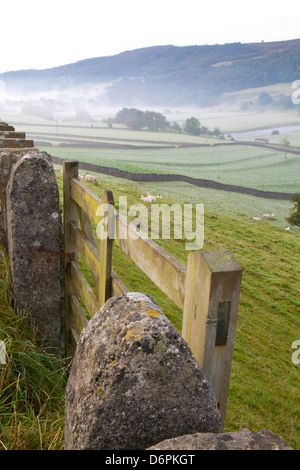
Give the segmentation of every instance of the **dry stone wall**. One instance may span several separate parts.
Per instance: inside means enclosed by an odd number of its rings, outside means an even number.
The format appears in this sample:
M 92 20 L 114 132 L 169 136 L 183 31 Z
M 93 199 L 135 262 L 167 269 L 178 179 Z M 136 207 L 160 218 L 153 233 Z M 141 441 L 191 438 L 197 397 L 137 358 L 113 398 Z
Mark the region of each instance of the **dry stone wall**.
M 14 127 L 4 122 L 0 122 L 0 244 L 7 247 L 6 222 L 5 208 L 6 204 L 6 188 L 12 165 L 17 161 L 20 156 L 20 153 L 28 149 L 34 149 L 34 142 L 31 140 L 27 140 L 24 132 L 16 132 Z

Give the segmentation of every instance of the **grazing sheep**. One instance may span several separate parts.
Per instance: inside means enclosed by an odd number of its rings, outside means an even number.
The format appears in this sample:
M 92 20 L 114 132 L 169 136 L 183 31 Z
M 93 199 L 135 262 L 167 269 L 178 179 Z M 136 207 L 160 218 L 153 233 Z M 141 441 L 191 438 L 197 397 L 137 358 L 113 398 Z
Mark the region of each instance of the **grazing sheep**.
M 96 177 L 87 173 L 86 176 L 86 181 L 93 182 L 96 184 L 97 184 L 97 180 Z
M 148 198 L 152 201 L 150 202 L 155 201 L 156 201 L 156 197 L 150 194 L 150 192 L 147 193 L 147 198 Z
M 148 192 L 146 197 L 145 198 L 142 194 L 141 199 L 144 202 L 148 202 L 152 203 L 152 202 L 156 201 L 156 197 L 151 195 L 149 192 Z
M 253 220 L 258 221 L 260 221 L 263 220 L 259 217 L 253 217 Z
M 286 231 L 290 231 L 290 227 L 288 227 L 284 230 Z

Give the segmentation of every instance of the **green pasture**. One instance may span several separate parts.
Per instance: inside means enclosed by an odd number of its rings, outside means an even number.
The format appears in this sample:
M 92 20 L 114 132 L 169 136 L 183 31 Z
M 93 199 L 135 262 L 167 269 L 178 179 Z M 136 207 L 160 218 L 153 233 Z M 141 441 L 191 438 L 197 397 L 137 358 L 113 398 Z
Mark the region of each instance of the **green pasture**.
M 258 224 L 250 220 L 227 215 L 220 211 L 216 212 L 208 209 L 205 212 L 205 238 L 203 250 L 218 250 L 229 249 L 242 267 L 243 273 L 238 319 L 231 375 L 226 426 L 227 432 L 245 428 L 256 430 L 268 428 L 285 439 L 293 448 L 299 448 L 299 366 L 292 362 L 292 343 L 300 337 L 299 304 L 300 274 L 300 239 L 298 235 L 290 233 L 272 225 Z M 173 324 L 180 332 L 182 325 L 182 313 L 115 245 L 113 253 L 113 267 L 130 290 L 143 292 L 152 295 Z M 140 197 L 141 189 L 138 185 L 123 181 L 111 179 L 104 180 L 97 187 L 92 183 L 86 183 L 91 190 L 101 197 L 105 188 L 113 191 L 117 209 L 119 196 L 127 196 L 129 205 L 137 202 Z M 185 265 L 187 262 L 188 252 L 185 248 L 184 240 L 171 240 L 158 239 L 157 243 Z M 62 174 L 57 170 L 57 178 L 60 189 L 62 189 Z M 165 195 L 164 202 L 171 204 L 175 201 L 173 197 Z
M 267 199 L 231 192 L 202 188 L 178 181 L 163 183 L 138 183 L 97 173 L 99 184 L 84 183 L 101 198 L 105 189 L 113 190 L 116 207 L 120 196 L 127 196 L 129 205 L 140 201 L 140 196 L 148 191 L 162 195 L 161 203 L 204 203 L 205 210 L 203 250 L 230 250 L 242 268 L 243 273 L 230 383 L 226 424 L 225 431 L 235 431 L 246 428 L 252 431 L 268 429 L 284 439 L 294 449 L 300 450 L 299 364 L 292 362 L 293 343 L 300 339 L 300 237 L 300 228 L 291 227 L 291 232 L 285 231 L 287 217 L 292 206 L 290 201 Z M 36 343 L 36 333 L 27 331 L 26 317 L 17 317 L 11 309 L 11 290 L 8 271 L 9 261 L 1 252 L 0 259 L 0 303 L 1 319 L 0 330 L 5 336 L 10 359 L 7 367 L 0 369 L 0 449 L 63 449 L 64 393 L 68 370 L 53 357 L 45 356 Z M 38 146 L 54 156 L 118 168 L 133 172 L 175 173 L 269 191 L 300 192 L 299 175 L 299 156 L 266 149 L 241 146 L 226 146 L 203 148 L 180 148 L 157 150 L 95 149 L 51 147 Z M 151 294 L 179 332 L 182 326 L 182 313 L 115 245 L 113 253 L 113 267 L 130 290 Z M 99 122 L 103 129 L 93 129 L 90 123 L 80 123 L 84 128 L 65 128 L 52 122 L 52 127 L 31 127 L 29 123 L 41 123 L 40 119 L 27 116 L 23 126 L 15 125 L 17 131 L 44 132 L 70 133 L 76 138 L 98 136 L 99 140 L 109 135 L 122 139 L 143 139 L 151 141 L 191 141 L 194 137 L 181 135 L 130 131 L 123 129 L 109 129 Z M 205 121 L 198 115 L 201 122 L 211 128 L 218 124 L 222 130 L 245 130 L 278 122 L 287 123 L 295 119 L 295 111 L 287 112 L 281 120 L 271 113 L 252 114 L 248 120 L 245 113 L 233 112 L 227 116 L 216 108 Z M 184 240 L 171 239 L 156 242 L 185 265 L 188 255 Z M 62 205 L 62 178 L 61 167 L 55 165 Z M 275 213 L 275 219 L 255 222 L 253 216 L 261 217 L 265 213 Z M 281 142 L 284 136 L 272 136 L 272 142 Z M 1 115 L 2 119 L 11 122 L 10 116 Z M 285 134 L 294 146 L 298 143 Z
M 147 173 L 180 174 L 202 179 L 208 179 L 219 182 L 269 191 L 287 192 L 291 193 L 299 191 L 300 155 L 288 154 L 285 159 L 285 153 L 269 149 L 244 146 L 231 146 L 227 146 L 192 148 L 159 149 L 138 149 L 134 150 L 128 149 L 95 149 L 73 148 L 53 148 L 40 146 L 40 150 L 45 150 L 55 156 L 70 159 L 77 159 L 81 161 L 120 169 L 135 173 Z
M 205 210 L 205 237 L 204 250 L 230 249 L 243 269 L 243 274 L 227 411 L 225 431 L 235 431 L 245 428 L 255 431 L 267 428 L 284 439 L 295 449 L 300 449 L 299 406 L 299 366 L 292 361 L 293 343 L 300 338 L 299 308 L 300 270 L 299 266 L 300 240 L 296 234 L 286 232 L 276 227 L 257 224 L 250 220 L 228 215 L 221 211 Z M 0 438 L 0 448 L 15 449 L 63 449 L 64 389 L 66 382 L 66 370 L 58 361 L 43 354 L 36 344 L 36 333 L 25 332 L 24 321 L 13 314 L 9 302 L 10 297 L 6 257 L 2 256 L 0 260 L 6 263 L 0 277 L 1 291 L 1 330 L 5 336 L 10 359 L 7 367 L 2 368 L 0 386 L 1 391 L 0 410 L 1 415 Z M 182 326 L 182 313 L 115 245 L 113 253 L 113 266 L 130 290 L 144 292 L 153 296 L 179 332 Z M 105 177 L 101 184 L 86 183 L 89 188 L 101 197 L 105 188 L 113 191 L 117 208 L 119 196 L 128 196 L 128 205 L 140 199 L 141 187 L 128 181 Z M 157 240 L 161 246 L 183 263 L 188 263 L 184 240 Z M 57 180 L 62 199 L 62 172 L 57 170 Z M 169 194 L 164 196 L 163 202 L 171 204 L 175 201 Z

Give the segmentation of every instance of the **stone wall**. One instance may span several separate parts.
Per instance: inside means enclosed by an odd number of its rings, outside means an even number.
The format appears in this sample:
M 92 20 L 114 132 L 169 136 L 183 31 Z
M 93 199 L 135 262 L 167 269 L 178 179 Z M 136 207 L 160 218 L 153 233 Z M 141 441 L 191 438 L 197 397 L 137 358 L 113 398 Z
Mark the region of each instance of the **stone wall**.
M 6 222 L 5 210 L 6 202 L 6 188 L 12 166 L 20 157 L 20 153 L 24 152 L 27 149 L 33 150 L 34 146 L 34 142 L 31 140 L 27 140 L 24 132 L 16 132 L 14 127 L 4 122 L 0 122 L 0 244 L 7 247 Z

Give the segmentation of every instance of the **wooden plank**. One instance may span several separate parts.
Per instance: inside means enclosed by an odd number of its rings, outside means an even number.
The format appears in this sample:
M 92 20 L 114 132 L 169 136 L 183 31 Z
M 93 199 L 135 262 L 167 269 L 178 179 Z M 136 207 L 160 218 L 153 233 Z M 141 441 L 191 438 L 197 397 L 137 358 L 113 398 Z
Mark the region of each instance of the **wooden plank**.
M 136 232 L 129 225 L 128 221 L 121 217 L 117 213 L 116 220 L 116 243 L 135 263 L 175 304 L 182 309 L 184 308 L 185 284 L 186 274 L 187 268 L 153 241 L 149 239 L 145 239 L 136 236 Z M 127 234 L 127 238 L 120 238 L 120 234 Z
M 93 274 L 95 286 L 99 283 L 100 276 L 99 275 L 99 263 L 100 257 L 99 252 L 90 240 L 86 238 L 82 230 L 77 227 L 71 223 L 70 226 L 70 235 L 71 239 L 75 246 L 75 248 L 80 254 Z
M 189 253 L 186 283 L 186 294 L 184 307 L 182 335 L 189 345 L 205 375 L 211 384 L 222 415 L 223 428 L 225 423 L 230 374 L 238 309 L 242 270 L 229 250 L 207 252 L 201 251 Z
M 97 225 L 100 219 L 101 218 L 97 215 L 97 211 L 102 202 L 102 200 L 91 191 L 82 183 L 78 179 L 74 178 L 70 182 L 71 189 L 70 191 L 71 197 L 85 212 Z
M 90 315 L 93 316 L 99 310 L 101 306 L 98 299 L 93 290 L 84 276 L 76 262 L 72 261 L 71 264 L 71 277 L 74 283 L 77 293 L 78 297 L 80 297 L 84 303 Z
M 80 305 L 78 298 L 74 295 L 70 296 L 70 301 L 72 314 L 72 318 L 74 321 L 79 331 L 80 333 L 84 327 L 87 326 L 88 320 L 83 311 Z
M 126 286 L 116 273 L 112 270 L 112 296 L 118 296 L 126 293 L 130 291 L 128 289 Z
M 80 209 L 79 212 L 79 217 L 80 223 L 82 230 L 85 235 L 87 239 L 89 239 L 91 243 L 95 246 L 96 246 L 94 235 L 89 216 L 86 213 L 83 209 Z
M 74 258 L 76 262 L 78 258 L 75 247 L 70 238 L 70 224 L 73 223 L 76 227 L 78 224 L 78 213 L 76 204 L 72 200 L 70 192 L 71 192 L 71 179 L 78 177 L 78 161 L 64 161 L 63 168 L 63 177 L 64 209 L 64 244 L 66 253 L 75 253 Z M 70 336 L 69 338 L 70 330 L 70 319 L 71 315 L 70 306 L 70 295 L 75 294 L 75 287 L 72 281 L 68 267 L 68 258 L 65 256 L 64 270 L 65 274 L 64 293 L 64 304 L 65 326 L 65 333 L 66 355 L 68 358 L 70 354 Z
M 89 240 L 89 245 L 94 254 L 98 260 L 98 262 L 93 264 L 92 267 L 90 267 L 95 287 L 99 282 L 99 252 L 96 247 L 93 229 L 92 230 L 91 220 L 85 211 L 78 206 L 78 214 L 81 227 L 83 233 L 87 240 Z

